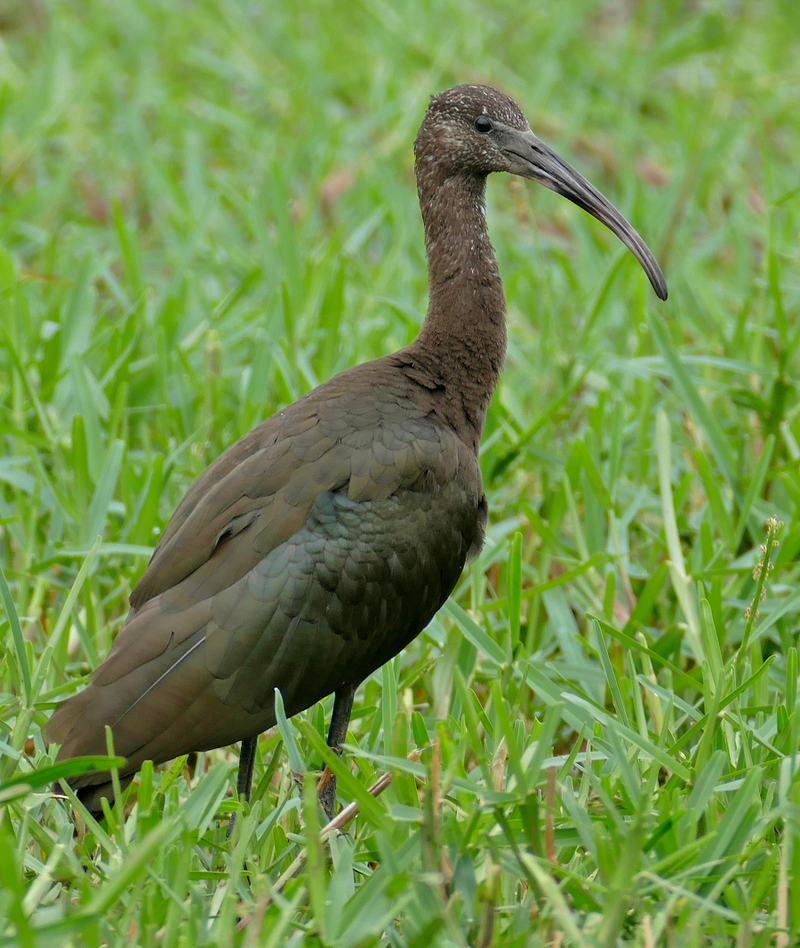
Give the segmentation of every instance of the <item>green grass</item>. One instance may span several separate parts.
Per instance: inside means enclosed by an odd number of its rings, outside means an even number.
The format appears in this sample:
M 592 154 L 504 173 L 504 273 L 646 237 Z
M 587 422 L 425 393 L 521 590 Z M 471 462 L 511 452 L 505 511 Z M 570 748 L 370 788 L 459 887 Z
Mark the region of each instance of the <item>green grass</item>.
M 798 692 L 800 501 L 799 23 L 795 0 L 518 3 L 190 0 L 8 0 L 0 11 L 0 617 L 0 946 L 191 945 L 293 946 L 790 945 L 800 941 L 800 702 Z M 331 698 L 260 739 L 253 800 L 226 841 L 237 749 L 200 755 L 197 765 L 143 771 L 127 803 L 102 824 L 80 819 L 48 792 L 52 761 L 39 732 L 55 703 L 76 689 L 109 648 L 158 533 L 192 479 L 233 439 L 334 372 L 408 343 L 425 313 L 425 267 L 410 148 L 429 94 L 461 80 L 494 82 L 517 98 L 536 131 L 617 202 L 659 256 L 670 285 L 670 301 L 659 305 L 636 264 L 599 224 L 540 187 L 499 177 L 489 182 L 489 221 L 509 299 L 509 359 L 487 421 L 481 462 L 492 515 L 485 549 L 427 632 L 359 689 L 339 782 L 340 798 L 361 808 L 347 833 L 320 844 L 313 789 L 290 772 L 320 768 Z M 770 572 L 761 550 L 768 516 L 782 522 Z M 387 770 L 392 785 L 375 800 L 365 790 Z M 302 853 L 307 862 L 278 892 L 275 883 Z

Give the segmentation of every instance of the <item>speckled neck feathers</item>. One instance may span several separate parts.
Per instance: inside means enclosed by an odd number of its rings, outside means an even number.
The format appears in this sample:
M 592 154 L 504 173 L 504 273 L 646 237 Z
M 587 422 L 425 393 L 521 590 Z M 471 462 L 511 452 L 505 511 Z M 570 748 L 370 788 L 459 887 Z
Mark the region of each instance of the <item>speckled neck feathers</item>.
M 446 137 L 437 134 L 435 122 L 425 120 L 415 143 L 417 185 L 424 227 L 428 265 L 429 307 L 421 332 L 411 347 L 420 366 L 427 366 L 438 384 L 444 388 L 446 419 L 477 447 L 479 442 L 487 407 L 498 381 L 506 350 L 505 300 L 499 270 L 487 232 L 485 216 L 485 193 L 486 175 L 453 163 Z

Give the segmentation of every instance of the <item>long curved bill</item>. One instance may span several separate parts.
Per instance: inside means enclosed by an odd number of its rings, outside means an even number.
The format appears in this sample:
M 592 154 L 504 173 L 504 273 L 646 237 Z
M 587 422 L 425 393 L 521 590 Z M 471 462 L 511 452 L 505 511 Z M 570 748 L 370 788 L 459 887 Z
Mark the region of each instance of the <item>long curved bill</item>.
M 510 126 L 500 126 L 496 124 L 496 140 L 509 162 L 511 172 L 534 180 L 571 201 L 607 226 L 629 249 L 642 267 L 658 297 L 666 301 L 668 293 L 666 281 L 658 263 L 640 235 L 607 198 L 530 131 L 521 131 Z

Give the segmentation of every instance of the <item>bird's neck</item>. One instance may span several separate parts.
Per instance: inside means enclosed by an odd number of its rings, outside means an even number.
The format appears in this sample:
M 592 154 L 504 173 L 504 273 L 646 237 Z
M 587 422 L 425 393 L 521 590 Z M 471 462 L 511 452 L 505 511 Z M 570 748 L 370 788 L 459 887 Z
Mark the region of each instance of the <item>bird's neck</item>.
M 506 350 L 505 298 L 498 267 L 487 232 L 485 214 L 485 176 L 444 176 L 418 175 L 418 188 L 424 228 L 428 265 L 429 303 L 427 315 L 419 335 L 412 346 L 420 363 L 428 365 L 438 385 L 443 387 L 449 420 L 458 429 L 464 429 L 477 446 L 488 406 L 498 380 Z

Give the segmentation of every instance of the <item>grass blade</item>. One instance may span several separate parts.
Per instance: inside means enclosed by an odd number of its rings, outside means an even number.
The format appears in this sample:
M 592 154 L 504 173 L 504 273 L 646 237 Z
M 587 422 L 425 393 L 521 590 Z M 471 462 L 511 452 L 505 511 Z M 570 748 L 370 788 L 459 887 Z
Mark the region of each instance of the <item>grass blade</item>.
M 12 634 L 17 658 L 18 667 L 20 671 L 24 690 L 23 698 L 25 708 L 29 707 L 32 695 L 30 670 L 27 651 L 15 605 L 4 573 L 0 565 L 0 594 Z
M 667 546 L 669 554 L 669 567 L 674 589 L 686 619 L 689 644 L 698 663 L 702 664 L 704 659 L 698 618 L 693 594 L 690 590 L 676 522 L 671 483 L 671 451 L 668 419 L 664 411 L 660 409 L 656 416 L 656 439 L 662 511 Z

